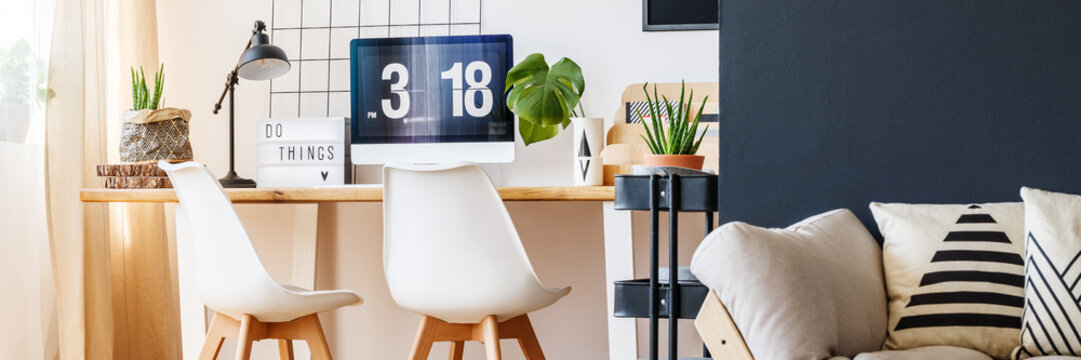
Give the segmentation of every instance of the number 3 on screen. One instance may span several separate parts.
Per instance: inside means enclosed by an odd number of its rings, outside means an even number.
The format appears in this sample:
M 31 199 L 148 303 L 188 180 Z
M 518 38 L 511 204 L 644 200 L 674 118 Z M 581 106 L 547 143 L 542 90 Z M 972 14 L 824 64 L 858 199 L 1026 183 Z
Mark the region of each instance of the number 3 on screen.
M 398 63 L 390 63 L 383 69 L 381 78 L 384 80 L 391 80 L 394 73 L 399 74 L 398 81 L 390 85 L 391 94 L 396 95 L 399 100 L 399 105 L 397 109 L 393 107 L 390 99 L 382 99 L 381 103 L 383 112 L 388 118 L 395 119 L 401 119 L 407 115 L 410 107 L 410 99 L 409 94 L 405 91 L 405 87 L 408 83 L 409 79 L 408 69 L 402 64 Z

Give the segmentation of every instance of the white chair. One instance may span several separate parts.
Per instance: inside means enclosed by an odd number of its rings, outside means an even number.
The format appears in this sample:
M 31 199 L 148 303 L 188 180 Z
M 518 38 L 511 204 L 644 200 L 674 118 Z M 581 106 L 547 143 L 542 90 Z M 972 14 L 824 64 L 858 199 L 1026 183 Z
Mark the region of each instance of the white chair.
M 193 241 L 196 274 L 195 279 L 196 290 L 203 303 L 215 311 L 199 359 L 210 360 L 216 358 L 225 337 L 238 337 L 236 359 L 249 359 L 252 342 L 264 339 L 278 339 L 282 359 L 292 359 L 292 340 L 303 340 L 307 342 L 313 358 L 331 360 L 331 355 L 317 313 L 349 305 L 359 305 L 363 300 L 352 291 L 310 291 L 278 283 L 269 276 L 259 258 L 229 199 L 214 176 L 204 165 L 193 162 L 174 164 L 159 162 L 158 167 L 166 171 L 174 187 L 180 203 L 177 211 L 185 211 L 188 217 Z
M 485 344 L 489 360 L 501 359 L 499 338 L 516 338 L 529 360 L 545 359 L 526 313 L 549 306 L 569 292 L 570 288 L 556 289 L 544 288 L 537 277 L 499 195 L 484 171 L 474 163 L 436 165 L 386 165 L 384 170 L 384 269 L 391 295 L 401 307 L 423 315 L 410 358 L 416 360 L 427 359 L 433 342 L 451 340 L 451 359 L 461 359 L 464 341 L 479 341 Z

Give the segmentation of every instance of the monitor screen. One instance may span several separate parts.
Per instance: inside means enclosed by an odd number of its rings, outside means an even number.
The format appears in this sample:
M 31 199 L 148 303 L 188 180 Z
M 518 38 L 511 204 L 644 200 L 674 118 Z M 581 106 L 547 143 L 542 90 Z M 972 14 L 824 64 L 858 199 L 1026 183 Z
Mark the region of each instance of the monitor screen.
M 512 38 L 508 35 L 480 35 L 403 38 L 357 39 L 351 41 L 352 144 L 413 144 L 514 142 L 514 117 L 507 107 L 504 93 L 506 75 L 511 66 Z

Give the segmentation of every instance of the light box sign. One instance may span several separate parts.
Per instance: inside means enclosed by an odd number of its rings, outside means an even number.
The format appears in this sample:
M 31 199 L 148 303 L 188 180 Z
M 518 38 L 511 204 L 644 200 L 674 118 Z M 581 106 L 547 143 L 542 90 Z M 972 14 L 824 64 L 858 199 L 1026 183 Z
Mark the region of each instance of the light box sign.
M 301 118 L 299 119 L 271 119 L 259 121 L 257 127 L 257 183 L 259 187 L 306 187 L 324 185 L 341 185 L 351 182 L 350 141 L 350 123 L 348 118 Z
M 354 39 L 351 44 L 352 144 L 359 144 L 477 142 L 514 141 L 514 115 L 507 109 L 505 97 L 505 78 L 511 62 L 512 41 L 510 35 L 479 35 L 380 39 Z

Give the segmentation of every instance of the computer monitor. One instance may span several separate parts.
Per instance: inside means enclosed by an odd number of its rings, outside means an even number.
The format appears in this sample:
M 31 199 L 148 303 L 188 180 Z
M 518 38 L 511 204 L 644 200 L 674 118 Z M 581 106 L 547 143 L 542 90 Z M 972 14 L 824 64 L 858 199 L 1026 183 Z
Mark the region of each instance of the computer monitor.
M 506 106 L 505 81 L 512 59 L 512 39 L 510 35 L 479 35 L 401 38 L 352 39 L 350 52 L 352 117 L 351 122 L 351 156 L 354 164 L 381 164 L 391 162 L 416 163 L 439 163 L 465 160 L 486 163 L 514 161 L 515 118 Z

